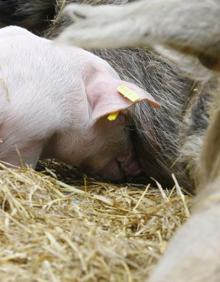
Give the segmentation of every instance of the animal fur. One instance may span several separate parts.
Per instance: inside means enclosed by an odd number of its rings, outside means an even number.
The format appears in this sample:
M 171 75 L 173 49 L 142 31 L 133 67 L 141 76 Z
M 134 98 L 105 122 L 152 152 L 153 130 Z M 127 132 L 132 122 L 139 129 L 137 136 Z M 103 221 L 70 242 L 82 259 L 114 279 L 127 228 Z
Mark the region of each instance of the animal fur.
M 38 28 L 34 24 L 30 28 L 38 33 L 43 32 L 53 39 L 60 33 L 60 39 L 87 47 L 122 47 L 116 50 L 95 50 L 96 53 L 108 60 L 120 74 L 122 78 L 128 78 L 146 89 L 162 103 L 161 111 L 153 111 L 145 104 L 134 107 L 130 114 L 131 118 L 131 133 L 134 139 L 134 143 L 138 144 L 143 164 L 146 168 L 145 181 L 153 176 L 167 186 L 172 186 L 170 175 L 173 171 L 178 177 L 179 182 L 192 189 L 195 179 L 199 192 L 195 202 L 193 215 L 183 227 L 176 233 L 165 254 L 150 278 L 150 282 L 176 282 L 191 281 L 195 282 L 220 281 L 219 267 L 219 246 L 220 242 L 219 223 L 220 210 L 219 205 L 219 149 L 220 137 L 218 127 L 220 120 L 218 74 L 208 71 L 205 67 L 215 70 L 219 69 L 219 1 L 211 0 L 200 1 L 196 0 L 187 1 L 175 0 L 166 1 L 160 0 L 145 0 L 122 7 L 114 6 L 97 7 L 83 6 L 70 6 L 67 11 L 75 22 L 73 26 L 68 26 L 72 20 L 62 20 L 61 13 L 63 6 L 61 2 L 55 8 L 57 15 L 47 30 Z M 146 51 L 139 49 L 121 49 L 125 46 L 139 46 L 144 44 L 151 48 Z M 181 57 L 180 51 L 191 55 L 196 55 L 198 59 Z M 187 70 L 196 77 L 191 79 L 183 74 L 182 70 Z M 159 50 L 166 58 L 160 55 L 151 49 Z M 45 19 L 41 10 L 38 16 Z M 177 49 L 174 53 L 170 48 Z M 179 68 L 175 62 L 180 63 Z M 69 27 L 62 33 L 66 26 Z

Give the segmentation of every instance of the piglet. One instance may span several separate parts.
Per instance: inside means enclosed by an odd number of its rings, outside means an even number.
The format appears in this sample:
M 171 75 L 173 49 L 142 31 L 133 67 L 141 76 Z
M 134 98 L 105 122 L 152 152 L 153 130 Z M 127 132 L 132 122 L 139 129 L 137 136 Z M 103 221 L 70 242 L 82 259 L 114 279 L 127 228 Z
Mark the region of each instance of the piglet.
M 132 83 L 122 81 L 116 71 L 104 60 L 82 49 L 58 44 L 52 41 L 37 36 L 22 28 L 12 26 L 0 29 L 0 137 L 1 141 L 0 148 L 0 160 L 15 165 L 19 165 L 21 160 L 26 164 L 35 168 L 39 158 L 55 158 L 78 167 L 92 175 L 115 181 L 121 181 L 128 177 L 132 177 L 141 173 L 141 167 L 135 157 L 134 149 L 126 126 L 128 126 L 127 109 L 134 103 L 118 93 L 117 88 L 122 85 L 135 92 L 139 97 L 138 101 L 146 100 L 153 106 L 157 108 L 158 104 L 151 95 Z M 116 111 L 120 115 L 111 121 L 107 117 Z

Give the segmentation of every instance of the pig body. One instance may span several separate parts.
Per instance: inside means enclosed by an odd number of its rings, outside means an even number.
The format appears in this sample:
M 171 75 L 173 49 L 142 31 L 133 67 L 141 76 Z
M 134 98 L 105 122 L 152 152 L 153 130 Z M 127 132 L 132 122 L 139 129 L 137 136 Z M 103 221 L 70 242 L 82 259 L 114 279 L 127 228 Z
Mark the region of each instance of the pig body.
M 45 145 L 56 132 L 61 132 L 68 128 L 68 120 L 71 120 L 73 124 L 69 124 L 69 128 L 77 130 L 80 124 L 85 124 L 89 117 L 83 102 L 83 96 L 81 91 L 81 80 L 77 81 L 77 69 L 71 70 L 69 65 L 64 61 L 59 65 L 59 61 L 65 60 L 64 56 L 55 50 L 48 40 L 40 39 L 23 29 L 12 27 L 1 30 L 1 47 L 3 51 L 1 54 L 1 79 L 2 83 L 1 92 L 1 102 L 4 106 L 1 113 L 1 137 L 3 141 L 1 149 L 1 159 L 14 164 L 20 162 L 16 153 L 16 147 L 20 152 L 23 159 L 34 167 Z M 61 77 L 61 73 L 66 73 L 67 69 L 74 72 L 72 79 L 65 77 Z M 63 93 L 57 91 L 62 83 Z M 51 79 L 52 87 L 48 87 L 48 79 Z M 49 54 L 52 64 L 48 64 L 47 59 Z M 68 108 L 68 105 L 75 108 L 73 112 Z M 36 57 L 31 54 L 34 50 Z M 78 104 L 78 108 L 73 106 Z M 62 68 L 60 72 L 58 68 Z M 73 93 L 77 95 L 70 95 Z
M 0 58 L 1 88 L 0 134 L 2 141 L 0 149 L 0 159 L 11 164 L 18 165 L 21 160 L 35 168 L 38 159 L 43 157 L 55 158 L 76 166 L 82 167 L 92 175 L 102 173 L 103 177 L 115 180 L 124 179 L 126 173 L 133 175 L 140 173 L 138 164 L 135 160 L 128 132 L 125 130 L 126 120 L 122 113 L 117 120 L 111 122 L 107 119 L 107 115 L 113 112 L 126 110 L 133 103 L 118 94 L 117 87 L 121 84 L 125 85 L 136 91 L 141 99 L 147 98 L 148 94 L 135 85 L 122 80 L 111 66 L 100 58 L 82 49 L 54 44 L 52 41 L 36 36 L 24 29 L 14 26 L 0 29 L 0 44 L 2 52 Z M 120 171 L 118 164 L 122 158 L 126 163 L 127 171 Z M 129 160 L 122 157 L 130 155 Z

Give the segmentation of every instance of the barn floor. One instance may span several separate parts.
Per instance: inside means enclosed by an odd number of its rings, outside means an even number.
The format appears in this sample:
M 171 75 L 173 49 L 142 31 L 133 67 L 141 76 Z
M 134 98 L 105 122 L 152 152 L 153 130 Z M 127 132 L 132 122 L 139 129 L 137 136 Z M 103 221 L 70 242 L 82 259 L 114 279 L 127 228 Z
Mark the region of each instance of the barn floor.
M 165 249 L 167 242 L 171 237 L 177 227 L 183 223 L 188 215 L 188 208 L 191 202 L 191 197 L 182 194 L 178 186 L 169 191 L 161 189 L 157 183 L 154 187 L 135 185 L 113 185 L 97 182 L 82 176 L 75 177 L 76 171 L 66 166 L 52 162 L 39 168 L 40 172 L 36 172 L 30 169 L 13 170 L 0 165 L 0 281 L 9 282 L 51 281 L 55 282 L 76 281 L 84 282 L 89 281 L 139 281 L 144 281 Z

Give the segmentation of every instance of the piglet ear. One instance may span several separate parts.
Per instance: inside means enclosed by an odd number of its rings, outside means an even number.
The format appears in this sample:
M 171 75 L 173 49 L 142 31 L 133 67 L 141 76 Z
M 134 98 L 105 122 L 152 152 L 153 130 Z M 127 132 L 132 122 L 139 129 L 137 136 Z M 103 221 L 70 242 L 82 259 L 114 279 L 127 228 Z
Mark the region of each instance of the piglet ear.
M 99 74 L 90 84 L 86 86 L 86 90 L 87 96 L 91 109 L 92 115 L 92 119 L 95 120 L 99 119 L 112 113 L 123 111 L 129 107 L 133 104 L 142 101 L 147 101 L 150 106 L 158 108 L 160 106 L 150 94 L 132 83 L 127 82 L 122 80 L 113 78 L 110 74 L 109 76 L 105 75 Z

